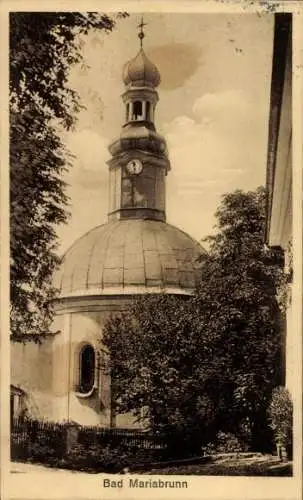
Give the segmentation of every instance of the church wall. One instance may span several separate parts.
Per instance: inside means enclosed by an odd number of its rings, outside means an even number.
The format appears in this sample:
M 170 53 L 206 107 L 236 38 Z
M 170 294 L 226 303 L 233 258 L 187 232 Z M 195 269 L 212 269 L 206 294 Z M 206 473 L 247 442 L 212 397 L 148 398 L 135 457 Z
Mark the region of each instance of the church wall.
M 95 373 L 95 383 L 96 389 L 91 397 L 83 397 L 77 394 L 77 385 L 79 382 L 79 355 L 81 347 L 87 343 L 93 346 L 96 352 L 100 349 L 100 343 L 102 327 L 104 323 L 104 317 L 106 313 L 102 311 L 92 311 L 94 312 L 72 313 L 70 326 L 71 330 L 70 357 L 70 363 L 69 367 L 70 375 L 70 383 L 69 388 L 70 396 L 69 407 L 70 419 L 86 425 L 110 425 L 110 402 L 105 400 L 107 395 L 101 392 L 106 392 L 106 387 L 101 391 L 101 378 L 103 374 L 97 366 Z
M 24 343 L 14 342 L 11 346 L 11 384 L 15 387 L 23 390 L 25 394 L 24 405 L 27 415 L 33 418 L 55 421 L 74 421 L 83 425 L 95 425 L 106 426 L 115 425 L 121 427 L 137 427 L 131 414 L 127 415 L 118 415 L 111 423 L 111 411 L 110 378 L 104 371 L 103 365 L 96 368 L 95 384 L 97 388 L 90 397 L 84 397 L 77 392 L 77 386 L 79 379 L 79 352 L 82 346 L 89 342 L 99 352 L 102 347 L 101 340 L 103 326 L 109 314 L 122 308 L 130 300 L 120 297 L 105 298 L 90 300 L 86 300 L 74 303 L 68 300 L 68 308 L 65 303 L 63 308 L 58 310 L 53 322 L 52 329 L 56 334 L 36 344 L 32 341 Z M 103 351 L 102 356 L 106 360 L 107 353 Z
M 142 429 L 144 426 L 143 427 L 141 423 L 136 422 L 135 417 L 130 413 L 125 414 L 116 415 L 115 418 L 115 427 L 125 429 L 129 429 L 127 428 L 134 429 Z
M 141 427 L 134 422 L 133 414 L 117 415 L 111 422 L 110 379 L 101 367 L 96 370 L 96 389 L 90 397 L 84 397 L 76 391 L 79 380 L 79 354 L 81 347 L 87 343 L 91 344 L 98 352 L 102 346 L 101 340 L 103 326 L 109 314 L 122 308 L 128 303 L 129 299 L 114 296 L 111 298 L 107 297 L 95 299 L 71 300 L 57 311 L 57 318 L 61 318 L 62 330 L 61 335 L 57 336 L 54 345 L 53 395 L 54 414 L 57 420 L 71 420 L 83 425 L 92 425 L 108 426 L 113 425 L 124 428 Z
M 95 425 L 110 426 L 109 380 L 96 366 L 95 384 L 96 388 L 91 396 L 86 397 L 77 392 L 77 387 L 79 380 L 79 356 L 81 348 L 85 345 L 90 344 L 99 352 L 102 327 L 106 315 L 105 311 L 81 311 L 77 312 L 77 308 L 73 310 L 58 311 L 57 316 L 62 326 L 61 334 L 56 337 L 53 347 L 54 366 L 52 379 L 53 403 L 53 413 L 56 420 L 71 420 L 83 425 Z
M 68 384 L 69 376 L 67 368 L 69 365 L 69 338 L 70 318 L 68 314 L 66 315 L 56 315 L 53 327 L 60 325 L 60 334 L 55 339 L 53 345 L 53 362 L 52 385 L 53 407 L 53 414 L 56 421 L 66 421 L 69 419 L 68 410 Z

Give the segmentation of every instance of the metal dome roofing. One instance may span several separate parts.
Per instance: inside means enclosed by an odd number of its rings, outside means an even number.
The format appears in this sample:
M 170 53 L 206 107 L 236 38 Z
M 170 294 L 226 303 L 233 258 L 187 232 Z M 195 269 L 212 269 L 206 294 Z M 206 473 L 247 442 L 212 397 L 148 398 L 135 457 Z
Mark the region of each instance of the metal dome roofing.
M 138 53 L 135 58 L 126 63 L 123 69 L 123 80 L 125 85 L 134 84 L 137 86 L 150 86 L 155 88 L 159 85 L 161 80 L 159 72 L 157 68 L 147 57 L 142 48 Z
M 175 227 L 164 222 L 149 220 L 127 220 L 111 221 L 95 228 L 77 240 L 65 254 L 54 281 L 55 286 L 60 289 L 60 297 L 69 297 L 93 295 L 100 295 L 154 293 L 164 292 L 178 294 L 188 294 L 192 292 L 195 286 L 197 277 L 197 258 L 206 251 L 193 239 L 188 235 Z

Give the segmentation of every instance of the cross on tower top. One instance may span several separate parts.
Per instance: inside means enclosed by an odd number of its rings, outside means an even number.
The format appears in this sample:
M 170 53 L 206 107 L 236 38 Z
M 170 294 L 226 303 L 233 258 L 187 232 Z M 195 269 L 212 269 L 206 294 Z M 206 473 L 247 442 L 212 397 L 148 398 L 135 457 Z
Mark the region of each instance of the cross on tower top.
M 145 36 L 145 34 L 143 30 L 144 26 L 148 25 L 146 24 L 148 23 L 144 23 L 143 18 L 143 16 L 141 16 L 141 20 L 139 24 L 138 23 L 137 28 L 140 28 L 140 30 L 138 34 L 138 36 L 140 40 L 140 47 L 142 48 L 143 43 L 143 39 Z

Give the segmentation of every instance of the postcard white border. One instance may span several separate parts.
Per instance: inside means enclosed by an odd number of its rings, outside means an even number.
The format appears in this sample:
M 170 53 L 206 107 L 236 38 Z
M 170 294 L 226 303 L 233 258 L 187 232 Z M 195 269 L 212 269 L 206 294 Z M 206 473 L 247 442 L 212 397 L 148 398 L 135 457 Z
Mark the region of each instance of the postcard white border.
M 9 381 L 9 291 L 9 238 L 8 187 L 9 183 L 8 160 L 8 12 L 13 11 L 94 11 L 101 10 L 105 12 L 123 11 L 134 12 L 158 12 L 240 13 L 245 15 L 270 9 L 276 12 L 293 12 L 293 150 L 294 154 L 293 179 L 294 264 L 294 318 L 299 332 L 302 330 L 302 156 L 303 72 L 303 22 L 303 7 L 300 1 L 273 1 L 263 2 L 247 0 L 231 1 L 227 0 L 173 1 L 139 1 L 135 0 L 103 2 L 90 0 L 43 0 L 3 0 L 0 6 L 1 20 L 1 73 L 0 84 L 1 120 L 1 289 L 1 463 L 1 499 L 18 498 L 16 486 L 19 474 L 9 474 L 9 397 L 8 393 Z M 48 498 L 53 499 L 114 499 L 157 498 L 165 500 L 172 498 L 193 499 L 275 499 L 296 499 L 301 497 L 302 475 L 302 337 L 299 337 L 296 364 L 298 368 L 298 382 L 295 399 L 295 436 L 299 445 L 295 450 L 293 478 L 169 476 L 169 478 L 188 479 L 189 486 L 188 490 L 141 490 L 125 489 L 121 492 L 114 489 L 106 492 L 100 487 L 100 475 L 92 475 L 88 482 L 81 482 L 81 473 L 71 474 L 65 484 L 64 491 L 55 485 L 52 475 L 44 474 L 23 475 L 23 492 L 19 498 L 28 499 Z

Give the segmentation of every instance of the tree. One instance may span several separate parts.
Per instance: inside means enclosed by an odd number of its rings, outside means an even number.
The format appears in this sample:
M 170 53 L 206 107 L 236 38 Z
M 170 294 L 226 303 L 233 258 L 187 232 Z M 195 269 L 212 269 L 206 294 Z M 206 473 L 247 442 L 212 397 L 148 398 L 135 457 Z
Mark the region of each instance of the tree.
M 284 387 L 279 386 L 274 389 L 272 395 L 268 411 L 270 426 L 273 430 L 278 454 L 282 458 L 292 457 L 292 440 L 293 418 L 293 406 L 291 397 L 289 391 Z
M 263 233 L 265 218 L 265 191 L 261 188 L 256 191 L 246 193 L 239 191 L 223 196 L 222 202 L 217 211 L 217 234 L 208 238 L 209 251 L 201 257 L 201 279 L 195 294 L 190 298 L 184 299 L 166 296 L 144 296 L 136 300 L 128 311 L 110 319 L 106 325 L 103 340 L 111 355 L 110 364 L 117 410 L 121 412 L 134 411 L 139 419 L 144 419 L 153 430 L 159 430 L 169 436 L 188 439 L 192 445 L 199 447 L 212 438 L 217 431 L 231 432 L 245 439 L 252 435 L 252 446 L 260 448 L 266 426 L 266 410 L 271 393 L 279 379 L 280 354 L 279 311 L 276 299 L 276 292 L 283 274 L 280 255 L 266 248 L 263 243 Z
M 11 238 L 10 244 L 11 262 L 11 332 L 14 339 L 36 338 L 49 331 L 49 325 L 52 318 L 52 301 L 56 292 L 52 285 L 52 274 L 59 261 L 56 251 L 57 242 L 56 225 L 66 222 L 68 215 L 66 208 L 68 202 L 62 177 L 63 172 L 72 165 L 72 158 L 66 150 L 60 138 L 60 129 L 70 129 L 75 122 L 77 113 L 81 106 L 79 95 L 68 84 L 69 67 L 82 61 L 81 46 L 81 35 L 86 35 L 90 29 L 103 30 L 109 33 L 113 28 L 117 18 L 124 14 L 113 17 L 97 13 L 54 12 L 36 13 L 19 12 L 10 14 L 10 216 Z
M 214 404 L 205 391 L 201 390 L 212 370 L 211 362 L 213 337 L 201 335 L 200 325 L 196 329 L 194 312 L 190 301 L 167 295 L 146 295 L 136 299 L 127 311 L 112 317 L 105 326 L 102 343 L 109 349 L 114 411 L 121 413 L 130 411 L 150 429 L 166 436 L 170 450 L 175 454 L 187 450 L 200 450 L 206 435 L 211 436 L 215 413 Z
M 264 244 L 266 194 L 264 188 L 260 188 L 255 191 L 246 193 L 240 190 L 225 195 L 217 211 L 217 234 L 206 239 L 210 247 L 208 255 L 202 257 L 201 282 L 195 299 L 199 304 L 209 328 L 220 336 L 220 347 L 216 350 L 223 370 L 228 373 L 229 387 L 221 396 L 226 408 L 232 408 L 231 418 L 226 419 L 224 410 L 222 414 L 220 426 L 226 429 L 241 433 L 241 428 L 250 433 L 252 438 L 252 446 L 260 450 L 264 446 L 269 445 L 270 437 L 268 430 L 266 409 L 273 388 L 281 382 L 281 324 L 282 318 L 277 299 L 277 293 L 284 282 L 283 255 L 281 249 L 269 249 Z M 219 377 L 217 384 L 221 386 Z

